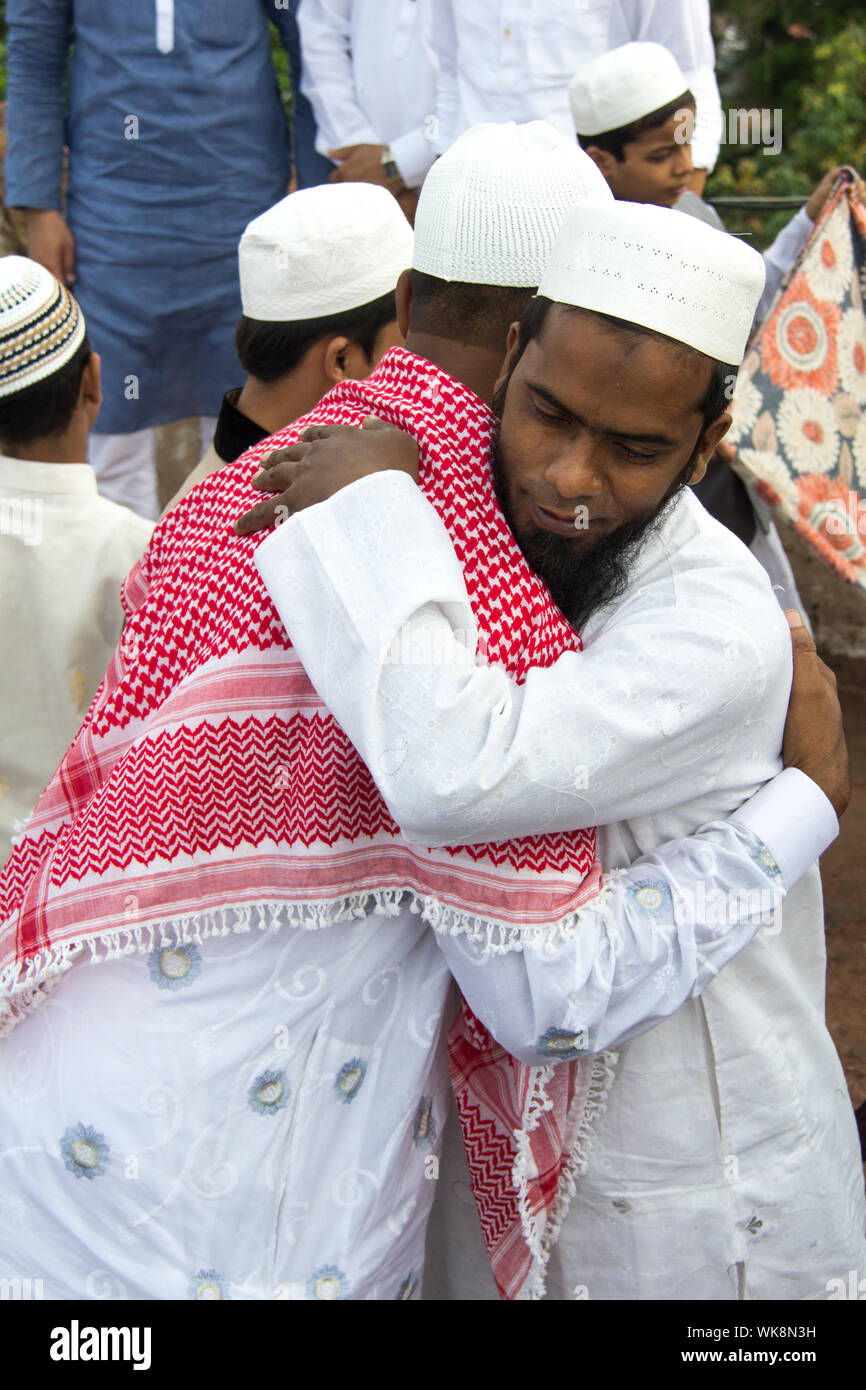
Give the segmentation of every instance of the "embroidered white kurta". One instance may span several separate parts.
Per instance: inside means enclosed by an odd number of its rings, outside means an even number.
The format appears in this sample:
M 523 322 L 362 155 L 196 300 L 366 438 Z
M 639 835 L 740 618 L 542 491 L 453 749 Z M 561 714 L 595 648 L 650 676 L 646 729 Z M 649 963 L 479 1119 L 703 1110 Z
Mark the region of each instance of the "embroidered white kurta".
M 449 1082 L 444 1042 L 449 970 L 432 933 L 408 910 L 308 932 L 274 920 L 278 930 L 193 940 L 93 965 L 84 958 L 0 1046 L 0 1278 L 42 1280 L 45 1298 L 147 1298 L 406 1299 L 418 1293 L 426 1229 Z M 731 822 L 709 828 L 700 839 L 665 849 L 614 879 L 602 911 L 588 911 L 572 941 L 557 948 L 573 975 L 571 990 L 548 990 L 538 950 L 541 989 L 525 1021 L 522 1046 L 545 1061 L 544 1034 L 579 1024 L 596 1040 L 614 1043 L 665 1016 L 709 979 L 766 921 L 764 915 L 836 832 L 835 818 L 819 792 L 797 774 L 784 774 L 792 784 L 781 796 L 792 824 L 774 848 L 776 788 L 765 789 Z M 722 927 L 712 893 L 699 895 L 699 884 L 744 890 Z M 798 788 L 812 824 L 799 837 L 792 812 Z M 674 924 L 666 907 L 683 900 L 688 906 Z M 481 989 L 498 990 L 498 977 L 481 972 Z M 648 910 L 658 919 L 654 931 L 644 930 Z
M 450 974 L 436 937 L 408 908 L 397 913 L 310 931 L 291 927 L 196 940 L 96 964 L 83 961 L 0 1046 L 0 1279 L 41 1279 L 44 1298 L 410 1299 L 419 1292 L 428 1219 L 450 1086 L 445 1041 Z M 708 981 L 761 926 L 763 914 L 803 869 L 802 859 L 835 833 L 835 819 L 814 788 L 818 825 L 779 867 L 758 833 L 775 818 L 761 799 L 777 793 L 770 787 L 734 819 L 653 857 L 613 880 L 605 912 L 588 914 L 572 944 L 560 945 L 583 1023 L 596 1035 L 638 1032 Z M 687 915 L 677 933 L 643 931 L 648 903 L 674 901 L 705 876 L 712 862 L 718 883 L 741 885 L 744 898 L 723 931 L 704 905 L 701 923 Z M 540 1062 L 531 1040 L 554 1025 L 575 1026 L 562 990 L 551 993 L 542 974 L 536 1021 L 529 1020 L 526 1050 Z M 479 1009 L 494 1014 L 499 977 L 480 973 Z
M 777 771 L 791 672 L 790 637 L 765 575 L 747 551 L 685 491 L 640 556 L 624 598 L 586 624 L 584 652 L 565 656 L 518 687 L 502 671 L 466 663 L 472 613 L 447 535 L 426 500 L 405 475 L 379 473 L 296 517 L 259 551 L 260 562 L 288 630 L 317 688 L 359 748 L 403 831 L 423 844 L 446 843 L 482 825 L 488 838 L 598 821 L 603 866 L 613 870 L 727 812 Z M 655 1029 L 624 1043 L 592 1155 L 551 1264 L 550 1295 L 559 1298 L 823 1298 L 828 1280 L 863 1265 L 865 1212 L 856 1128 L 841 1066 L 825 1025 L 823 913 L 817 865 L 793 891 L 773 928 L 761 933 L 707 988 Z M 457 1195 L 453 1267 L 470 1264 L 451 1284 L 452 1296 L 483 1297 L 485 1271 L 472 1263 L 466 1212 Z M 530 978 L 509 966 L 520 1016 L 535 1018 Z M 461 1174 L 445 1175 L 445 1206 L 460 1187 Z M 451 942 L 448 956 L 459 973 L 458 951 Z M 798 775 L 785 773 L 793 793 Z

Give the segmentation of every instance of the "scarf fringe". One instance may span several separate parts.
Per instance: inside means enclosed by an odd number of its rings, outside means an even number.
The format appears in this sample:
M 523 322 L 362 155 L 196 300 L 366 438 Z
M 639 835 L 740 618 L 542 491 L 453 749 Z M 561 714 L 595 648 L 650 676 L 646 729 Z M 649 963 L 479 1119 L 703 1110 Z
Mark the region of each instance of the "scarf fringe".
M 524 1121 L 524 1130 L 516 1132 L 517 1156 L 514 1167 L 514 1177 L 524 1234 L 533 1262 L 526 1281 L 517 1297 L 517 1301 L 538 1301 L 545 1297 L 548 1262 L 557 1242 L 580 1177 L 585 1173 L 595 1137 L 595 1124 L 605 1109 L 619 1054 L 608 1051 L 593 1056 L 586 1097 L 576 1103 L 582 1105 L 582 1116 L 568 1159 L 561 1173 L 554 1202 L 542 1233 L 538 1232 L 538 1220 L 528 1210 L 528 1186 L 529 1132 L 537 1127 L 541 1114 L 553 1107 L 546 1093 L 546 1085 L 553 1073 L 553 1067 L 536 1068 Z
M 484 955 L 501 955 L 526 949 L 552 954 L 564 943 L 575 938 L 587 913 L 606 913 L 612 893 L 611 882 L 625 873 L 626 869 L 617 869 L 605 873 L 600 891 L 560 918 L 546 923 L 515 926 L 449 905 L 430 897 L 420 897 L 411 891 L 411 911 L 420 914 L 427 925 L 441 935 L 465 936 L 470 943 L 482 946 Z
M 404 909 L 404 892 L 400 889 L 384 889 L 334 900 L 307 903 L 273 902 L 225 906 L 205 912 L 116 928 L 78 942 L 60 944 L 50 950 L 37 953 L 25 963 L 15 961 L 0 974 L 0 1038 L 9 1034 L 26 1016 L 40 1006 L 86 949 L 90 951 L 87 964 L 97 966 L 130 955 L 175 948 L 192 943 L 200 945 L 209 938 L 248 933 L 254 929 L 276 931 L 285 926 L 312 930 L 321 929 L 376 913 L 394 918 Z
M 315 931 L 378 913 L 393 918 L 408 907 L 436 932 L 452 936 L 462 935 L 494 956 L 528 948 L 552 951 L 574 937 L 585 912 L 604 910 L 611 891 L 606 884 L 597 895 L 553 923 L 518 927 L 446 904 L 406 887 L 391 887 L 329 900 L 295 903 L 285 900 L 228 906 L 112 929 L 81 941 L 64 943 L 33 955 L 26 963 L 15 961 L 0 974 L 0 1037 L 6 1036 L 29 1013 L 38 1007 L 87 947 L 90 953 L 89 964 L 97 965 L 126 956 L 192 943 L 201 944 L 210 937 L 246 933 L 255 928 L 275 931 L 285 926 Z
M 532 1078 L 522 1120 L 522 1129 L 515 1131 L 516 1155 L 512 1176 L 518 1196 L 518 1206 L 525 1241 L 532 1257 L 532 1269 L 519 1298 L 537 1297 L 529 1289 L 537 1284 L 536 1270 L 543 1259 L 542 1235 L 539 1230 L 538 1219 L 529 1209 L 528 1181 L 529 1177 L 529 1162 L 531 1158 L 530 1134 L 537 1128 L 543 1114 L 552 1109 L 553 1103 L 547 1092 L 547 1085 L 555 1073 L 552 1065 L 532 1067 Z

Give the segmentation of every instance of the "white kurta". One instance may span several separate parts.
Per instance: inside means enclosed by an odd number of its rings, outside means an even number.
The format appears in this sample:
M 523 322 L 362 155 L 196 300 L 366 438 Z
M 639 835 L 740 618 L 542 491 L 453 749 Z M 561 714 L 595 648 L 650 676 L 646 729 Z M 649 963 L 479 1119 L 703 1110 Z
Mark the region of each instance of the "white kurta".
M 731 809 L 778 769 L 791 672 L 790 637 L 765 575 L 743 546 L 685 491 L 637 562 L 627 595 L 585 625 L 585 651 L 567 655 L 517 688 L 501 670 L 466 665 L 466 632 L 474 629 L 465 589 L 447 534 L 427 501 L 405 475 L 379 473 L 300 515 L 259 551 L 263 565 L 281 547 L 279 608 L 317 688 L 359 748 L 403 831 L 424 844 L 455 842 L 482 825 L 488 838 L 598 821 L 603 866 L 611 870 Z M 550 1293 L 557 1298 L 823 1298 L 830 1280 L 863 1265 L 866 1216 L 857 1132 L 841 1066 L 824 1022 L 824 942 L 820 879 L 815 865 L 792 892 L 775 930 L 762 932 L 713 983 L 651 1032 L 624 1043 L 594 1149 L 551 1265 Z M 484 1272 L 477 1270 L 451 1294 L 475 1296 Z M 402 654 L 427 650 L 427 661 L 402 661 Z
M 463 131 L 479 122 L 546 120 L 570 137 L 575 136 L 567 87 L 579 67 L 613 48 L 631 41 L 651 41 L 664 45 L 675 55 L 697 103 L 697 116 L 691 150 L 696 167 L 712 169 L 719 153 L 722 115 L 714 69 L 715 61 L 708 0 L 544 0 L 434 0 L 434 32 L 440 67 L 437 103 L 441 148 L 445 148 Z
M 428 932 L 408 913 L 401 919 L 372 918 L 317 931 L 256 931 L 73 969 L 50 998 L 0 1045 L 0 1278 L 42 1278 L 45 1299 L 393 1299 L 416 1294 L 423 1266 L 425 1226 L 435 1186 L 425 1165 L 438 1148 L 449 1079 L 439 1043 L 449 978 Z
M 602 910 L 588 909 L 573 937 L 556 945 L 568 989 L 552 978 L 541 947 L 526 953 L 538 977 L 538 993 L 522 1013 L 522 973 L 479 971 L 460 940 L 436 938 L 410 910 L 307 932 L 274 919 L 278 930 L 196 940 L 91 966 L 86 951 L 44 1003 L 0 1043 L 0 1279 L 42 1279 L 45 1298 L 131 1298 L 386 1299 L 416 1296 L 449 1088 L 446 1053 L 448 961 L 476 977 L 466 985 L 484 1016 L 504 1012 L 523 1033 L 516 1047 L 547 1061 L 544 1034 L 580 1025 L 601 1046 L 641 1032 L 701 989 L 756 932 L 774 930 L 765 915 L 838 830 L 830 805 L 802 774 L 787 772 L 729 821 L 663 850 L 612 879 Z M 722 922 L 712 889 L 742 888 Z
M 397 914 L 308 931 L 274 922 L 277 929 L 201 940 L 92 965 L 85 957 L 0 1046 L 0 1279 L 40 1279 L 44 1298 L 409 1299 L 418 1294 L 449 1090 L 446 1044 L 450 951 L 463 958 L 463 943 L 436 937 L 407 906 Z M 642 862 L 613 881 L 603 913 L 590 912 L 573 941 L 558 948 L 583 1025 L 610 1041 L 643 1030 L 709 981 L 761 927 L 766 906 L 780 901 L 813 850 L 835 834 L 835 817 L 804 777 L 800 804 L 815 809 L 815 823 L 777 869 L 760 833 L 776 820 L 768 788 L 734 819 Z M 720 883 L 741 885 L 743 900 L 722 930 L 711 912 L 687 915 L 676 931 L 645 931 L 647 891 L 663 903 L 676 901 L 707 873 L 710 862 Z M 540 992 L 522 1042 L 528 1053 L 549 1024 L 575 1026 L 561 988 L 551 991 L 539 949 Z M 519 976 L 480 972 L 470 996 L 485 1017 L 519 1002 Z M 786 811 L 797 798 L 797 782 L 780 794 Z
M 303 0 L 298 13 L 303 59 L 302 89 L 313 107 L 317 126 L 316 149 L 325 156 L 330 149 L 364 143 L 389 144 L 403 181 L 410 187 L 419 187 L 437 152 L 433 127 L 437 66 L 431 33 L 430 0 Z
M 0 866 L 8 856 L 14 823 L 29 816 L 77 731 L 107 667 L 123 625 L 119 586 L 149 541 L 153 524 L 98 495 L 94 473 L 86 464 L 58 465 L 0 457 L 0 588 L 3 616 L 0 640 L 0 705 L 3 721 L 0 736 Z

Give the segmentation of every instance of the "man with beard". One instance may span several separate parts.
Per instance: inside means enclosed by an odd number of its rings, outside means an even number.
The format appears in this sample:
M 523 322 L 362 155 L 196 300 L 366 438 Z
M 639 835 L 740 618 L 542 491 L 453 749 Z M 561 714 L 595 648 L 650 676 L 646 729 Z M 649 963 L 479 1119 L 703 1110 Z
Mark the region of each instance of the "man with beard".
M 738 242 L 666 209 L 584 204 L 569 214 L 536 298 L 520 325 L 513 327 L 500 391 L 501 435 L 494 461 L 498 494 L 521 549 L 582 635 L 584 649 L 528 673 L 523 683 L 475 660 L 471 608 L 446 534 L 406 472 L 388 472 L 402 446 L 395 436 L 367 434 L 385 455 L 369 478 L 353 436 L 302 444 L 283 468 L 291 520 L 258 552 L 257 561 L 313 683 L 362 754 L 403 833 L 431 848 L 483 824 L 490 838 L 597 822 L 602 865 L 616 871 L 727 811 L 777 769 L 790 669 L 785 626 L 765 575 L 743 546 L 704 511 L 685 484 L 700 477 L 727 424 L 725 384 L 740 358 L 762 281 L 757 256 Z M 580 1154 L 576 1192 L 550 1260 L 548 1288 L 553 1298 L 821 1299 L 840 1270 L 864 1265 L 864 1200 L 856 1128 L 843 1074 L 823 1017 L 824 949 L 820 878 L 815 864 L 788 897 L 783 920 L 757 937 L 697 998 L 692 994 L 650 1033 L 610 1026 L 619 1006 L 634 1007 L 645 986 L 623 987 L 601 1020 L 593 1008 L 594 985 L 574 964 L 574 943 L 501 956 L 441 931 L 437 939 L 470 1007 L 511 1053 L 531 1064 L 622 1044 L 592 1150 Z M 489 1276 L 474 1258 L 460 1173 L 452 1167 L 442 1183 L 450 1296 L 492 1297 Z M 677 910 L 652 868 L 633 889 L 650 936 Z M 756 799 L 799 798 L 800 776 L 791 768 Z M 711 873 L 703 893 L 718 894 L 719 923 L 727 920 L 732 897 Z M 678 966 L 661 961 L 654 984 L 675 988 Z M 328 475 L 321 445 L 350 455 Z M 620 939 L 620 967 L 631 944 Z
M 426 924 L 485 935 L 513 953 L 529 935 L 573 950 L 574 969 L 590 974 L 586 998 L 601 1026 L 612 1003 L 611 1036 L 649 1026 L 710 978 L 756 931 L 835 830 L 835 818 L 817 788 L 806 783 L 816 823 L 803 845 L 765 851 L 760 804 L 653 858 L 652 874 L 669 895 L 706 880 L 708 854 L 717 874 L 758 899 L 739 906 L 722 932 L 699 910 L 647 937 L 641 930 L 643 866 L 617 877 L 592 911 L 601 881 L 591 831 L 486 844 L 483 818 L 466 846 L 418 852 L 401 836 L 359 758 L 308 682 L 255 570 L 256 542 L 236 540 L 229 523 L 255 496 L 248 483 L 263 445 L 203 482 L 162 522 L 125 591 L 128 626 L 90 713 L 0 881 L 2 1012 L 14 1035 L 0 1047 L 0 1104 L 2 1182 L 15 1194 L 17 1223 L 3 1234 L 0 1275 L 26 1268 L 44 1276 L 49 1296 L 411 1299 L 418 1288 L 447 1088 L 444 1012 L 451 976 Z M 450 523 L 493 655 L 515 672 L 578 644 L 497 511 L 486 462 L 495 418 L 469 384 L 491 397 L 513 302 L 528 299 L 568 209 L 587 195 L 596 173 L 576 149 L 543 125 L 478 131 L 439 163 L 422 197 L 414 265 L 425 276 L 412 313 L 417 355 L 394 348 L 367 381 L 344 382 L 310 416 L 311 423 L 359 423 L 373 408 L 417 432 L 432 465 L 425 482 Z M 557 1071 L 506 1064 L 508 1141 L 521 1134 L 524 1188 L 510 1204 L 507 1248 L 495 1252 L 509 1291 L 533 1287 L 541 1252 L 526 1247 L 522 1216 L 552 1218 L 570 1135 L 589 1133 L 608 1065 L 589 1056 Z M 515 1160 L 505 1144 L 494 1173 L 510 1184 Z M 615 951 L 618 932 L 634 944 L 621 961 Z M 490 209 L 502 211 L 499 241 L 491 235 Z M 612 964 L 611 976 L 595 978 L 597 956 Z M 452 317 L 461 300 L 471 325 Z

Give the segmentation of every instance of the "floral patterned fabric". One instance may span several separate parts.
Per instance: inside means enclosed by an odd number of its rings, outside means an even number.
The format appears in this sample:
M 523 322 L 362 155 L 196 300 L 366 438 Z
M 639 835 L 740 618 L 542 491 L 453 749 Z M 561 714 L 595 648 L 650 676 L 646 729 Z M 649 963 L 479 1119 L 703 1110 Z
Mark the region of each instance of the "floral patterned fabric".
M 726 441 L 736 449 L 738 471 L 757 483 L 758 494 L 806 540 L 839 575 L 866 592 L 866 320 L 863 299 L 866 276 L 866 210 L 852 201 L 853 180 L 846 170 L 834 190 L 745 359 L 733 399 L 733 424 Z

